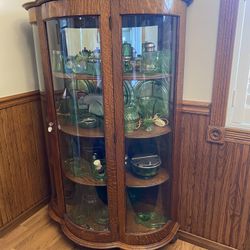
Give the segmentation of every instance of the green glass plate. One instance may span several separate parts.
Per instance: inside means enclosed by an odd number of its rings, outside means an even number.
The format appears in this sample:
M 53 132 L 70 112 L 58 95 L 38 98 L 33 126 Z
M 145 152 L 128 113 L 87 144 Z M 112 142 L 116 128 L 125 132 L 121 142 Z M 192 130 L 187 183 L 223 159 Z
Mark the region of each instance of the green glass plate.
M 94 93 L 95 89 L 95 88 L 92 82 L 87 80 L 78 80 L 77 82 L 77 86 L 78 90 L 82 91 L 88 94 Z
M 138 82 L 138 83 L 135 88 L 135 92 L 138 103 L 140 109 L 140 113 L 143 118 L 153 117 L 155 114 L 159 114 L 160 116 L 167 117 L 169 116 L 169 93 L 170 95 L 169 87 L 169 83 L 165 80 L 152 80 L 154 81 L 150 81 Z
M 125 81 L 122 83 L 124 83 L 123 87 L 124 95 L 124 104 L 125 106 L 129 106 L 130 105 L 132 100 L 133 100 L 134 92 L 133 88 L 130 81 Z

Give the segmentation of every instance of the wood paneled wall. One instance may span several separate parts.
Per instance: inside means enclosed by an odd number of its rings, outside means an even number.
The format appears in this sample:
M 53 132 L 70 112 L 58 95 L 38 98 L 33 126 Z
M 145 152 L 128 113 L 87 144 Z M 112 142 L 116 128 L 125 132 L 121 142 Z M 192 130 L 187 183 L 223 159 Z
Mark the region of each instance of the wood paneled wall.
M 37 206 L 47 200 L 49 193 L 47 161 L 45 150 L 44 132 L 43 127 L 40 100 L 39 92 L 28 93 L 0 99 L 0 234 L 10 226 L 30 213 Z
M 181 229 L 191 233 L 235 248 L 241 250 L 250 250 L 250 145 L 246 143 L 233 142 L 233 140 L 222 145 L 207 142 L 207 129 L 210 120 L 210 116 L 205 114 L 194 112 L 186 112 L 184 107 L 182 115 L 180 138 L 181 142 L 179 170 L 179 191 L 178 220 L 181 225 Z

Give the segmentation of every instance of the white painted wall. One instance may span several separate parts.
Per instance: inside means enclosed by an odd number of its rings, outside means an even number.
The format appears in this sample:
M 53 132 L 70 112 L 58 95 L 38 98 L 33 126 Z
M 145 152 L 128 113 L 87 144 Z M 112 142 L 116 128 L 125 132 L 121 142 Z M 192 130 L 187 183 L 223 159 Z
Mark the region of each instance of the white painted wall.
M 36 67 L 34 53 L 34 49 L 32 33 L 32 29 L 29 23 L 28 14 L 22 7 L 22 4 L 27 0 L 0 0 L 0 72 L 0 97 L 8 96 L 38 89 Z
M 215 57 L 216 47 L 219 8 L 220 0 L 196 0 L 188 7 L 187 18 L 186 53 L 185 63 L 184 86 L 184 94 L 183 96 L 184 100 L 205 101 L 211 101 Z
M 37 77 L 33 42 L 32 31 L 28 21 L 28 13 L 20 6 L 28 0 L 0 0 L 0 53 L 1 57 L 0 64 L 0 71 L 1 75 L 0 82 L 0 97 L 7 96 L 30 91 L 38 89 Z M 211 99 L 213 76 L 217 31 L 219 7 L 219 0 L 194 0 L 194 3 L 188 8 L 187 19 L 186 57 L 185 64 L 184 89 L 184 100 L 191 100 L 210 101 Z

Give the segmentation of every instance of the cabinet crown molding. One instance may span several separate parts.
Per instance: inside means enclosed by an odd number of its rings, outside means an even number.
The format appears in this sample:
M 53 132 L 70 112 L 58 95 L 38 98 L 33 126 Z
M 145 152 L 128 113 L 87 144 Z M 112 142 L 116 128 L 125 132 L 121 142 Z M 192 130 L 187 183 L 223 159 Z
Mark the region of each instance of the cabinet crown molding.
M 54 0 L 37 0 L 32 2 L 28 2 L 24 4 L 23 3 L 23 8 L 26 8 L 24 9 L 29 10 L 31 8 L 36 7 L 44 3 L 49 2 Z M 192 5 L 193 0 L 181 0 L 187 4 L 188 7 L 191 3 Z M 57 1 L 59 0 L 55 0 Z

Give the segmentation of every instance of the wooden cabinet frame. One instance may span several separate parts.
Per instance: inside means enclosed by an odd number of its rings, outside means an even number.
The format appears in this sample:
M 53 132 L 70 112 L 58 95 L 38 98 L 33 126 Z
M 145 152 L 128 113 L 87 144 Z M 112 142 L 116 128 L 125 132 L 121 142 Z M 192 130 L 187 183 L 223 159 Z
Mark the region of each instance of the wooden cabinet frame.
M 125 14 L 162 14 L 178 16 L 177 32 L 178 36 L 177 40 L 176 63 L 176 78 L 174 102 L 175 111 L 174 119 L 174 131 L 179 131 L 178 126 L 180 126 L 180 112 L 175 112 L 182 102 L 183 88 L 184 60 L 186 10 L 187 6 L 191 1 L 183 0 L 69 0 L 52 1 L 45 0 L 35 1 L 37 2 L 25 4 L 24 7 L 29 10 L 30 18 L 31 23 L 37 23 L 39 32 L 39 36 L 42 58 L 42 62 L 48 103 L 47 110 L 47 123 L 53 123 L 53 132 L 48 135 L 49 142 L 50 162 L 50 168 L 54 177 L 54 184 L 57 196 L 55 201 L 51 202 L 49 211 L 52 218 L 60 223 L 63 230 L 68 237 L 79 244 L 84 246 L 103 249 L 107 248 L 118 247 L 125 249 L 155 249 L 164 246 L 172 240 L 179 228 L 179 224 L 175 222 L 177 217 L 178 192 L 177 188 L 172 188 L 172 199 L 171 212 L 173 220 L 160 229 L 153 232 L 143 233 L 127 233 L 126 230 L 125 182 L 124 161 L 124 140 L 125 136 L 122 128 L 124 127 L 123 110 L 123 102 L 122 98 L 115 98 L 115 96 L 123 96 L 123 88 L 121 60 L 121 33 L 122 27 L 121 16 Z M 100 19 L 101 47 L 102 68 L 104 100 L 105 125 L 105 147 L 108 152 L 106 160 L 109 166 L 108 177 L 108 191 L 110 227 L 110 231 L 106 232 L 91 232 L 76 225 L 69 220 L 65 214 L 65 209 L 62 178 L 63 173 L 61 169 L 59 139 L 54 101 L 53 83 L 46 26 L 46 21 L 51 19 L 61 17 L 78 16 L 80 15 L 98 15 Z M 177 171 L 173 171 L 172 187 L 177 187 L 178 177 Z M 173 142 L 174 148 L 179 148 L 177 136 L 174 134 Z M 173 149 L 173 162 L 178 161 L 178 151 Z

